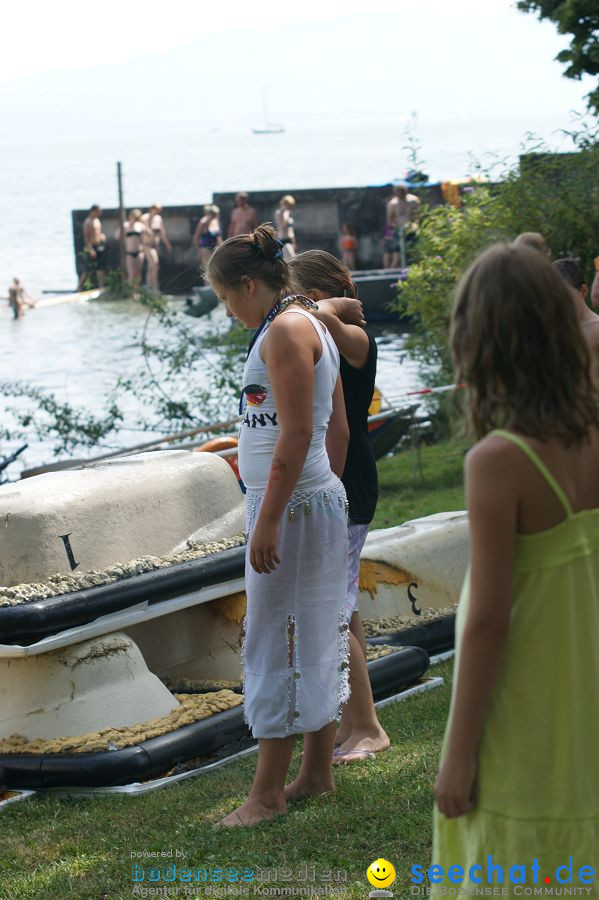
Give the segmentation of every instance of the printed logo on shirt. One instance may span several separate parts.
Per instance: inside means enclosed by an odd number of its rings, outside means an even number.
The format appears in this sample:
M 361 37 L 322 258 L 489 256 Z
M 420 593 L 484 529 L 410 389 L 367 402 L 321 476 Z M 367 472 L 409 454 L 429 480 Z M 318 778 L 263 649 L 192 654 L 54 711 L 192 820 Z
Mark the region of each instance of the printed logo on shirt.
M 266 387 L 258 384 L 251 384 L 244 387 L 242 392 L 246 395 L 247 401 L 247 405 L 251 407 L 257 407 L 261 406 L 267 397 L 268 391 Z

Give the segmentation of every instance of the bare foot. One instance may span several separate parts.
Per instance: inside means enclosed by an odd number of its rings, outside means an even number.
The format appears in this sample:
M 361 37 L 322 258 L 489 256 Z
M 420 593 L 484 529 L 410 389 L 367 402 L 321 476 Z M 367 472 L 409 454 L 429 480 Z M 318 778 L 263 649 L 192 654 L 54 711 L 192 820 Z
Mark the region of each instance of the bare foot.
M 368 753 L 379 753 L 389 748 L 390 744 L 390 739 L 383 729 L 379 728 L 376 732 L 364 732 L 354 731 L 346 741 L 334 751 L 333 763 L 338 765 L 357 760 L 361 758 L 368 758 Z
M 270 820 L 287 812 L 286 802 L 283 802 L 278 804 L 266 805 L 256 800 L 248 799 L 245 803 L 224 818 L 214 826 L 215 830 L 222 828 L 241 827 L 250 827 L 264 821 Z
M 335 792 L 335 786 L 333 778 L 331 773 L 331 777 L 324 780 L 316 780 L 298 776 L 296 779 L 285 787 L 285 800 L 296 800 L 303 799 L 314 796 L 319 796 L 327 794 L 331 794 Z

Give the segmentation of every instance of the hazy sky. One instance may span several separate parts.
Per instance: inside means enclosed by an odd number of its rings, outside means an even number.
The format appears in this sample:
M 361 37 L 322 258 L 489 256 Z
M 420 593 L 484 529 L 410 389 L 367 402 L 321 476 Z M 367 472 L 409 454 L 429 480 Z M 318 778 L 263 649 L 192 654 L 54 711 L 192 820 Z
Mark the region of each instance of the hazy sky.
M 478 128 L 483 134 L 492 120 L 495 146 L 504 120 L 512 135 L 530 130 L 546 136 L 567 125 L 570 109 L 582 110 L 591 79 L 581 82 L 565 79 L 554 57 L 567 43 L 551 24 L 518 12 L 509 0 L 367 0 L 295 0 L 285 3 L 280 0 L 202 0 L 142 0 L 138 3 L 108 0 L 86 5 L 74 0 L 31 0 L 26 4 L 5 6 L 0 18 L 4 37 L 0 59 L 0 113 L 6 140 L 43 135 L 99 137 L 160 127 L 247 127 L 262 119 L 262 87 L 267 86 L 270 117 L 276 121 L 328 123 L 347 116 L 386 116 L 407 121 L 414 110 L 422 129 Z
M 0 18 L 4 37 L 0 57 L 0 80 L 4 81 L 57 68 L 78 69 L 97 62 L 105 64 L 123 63 L 148 53 L 168 50 L 212 34 L 237 29 L 260 31 L 276 30 L 280 26 L 330 21 L 338 17 L 393 14 L 409 28 L 411 16 L 429 15 L 431 28 L 438 22 L 443 29 L 464 15 L 480 21 L 482 31 L 485 22 L 496 16 L 516 16 L 508 0 L 400 0 L 331 0 L 295 0 L 289 3 L 278 0 L 216 0 L 143 0 L 137 3 L 120 0 L 104 0 L 85 4 L 78 0 L 29 0 L 23 4 L 5 3 Z M 549 55 L 557 43 L 545 35 Z M 308 56 L 306 62 L 311 65 L 316 61 Z

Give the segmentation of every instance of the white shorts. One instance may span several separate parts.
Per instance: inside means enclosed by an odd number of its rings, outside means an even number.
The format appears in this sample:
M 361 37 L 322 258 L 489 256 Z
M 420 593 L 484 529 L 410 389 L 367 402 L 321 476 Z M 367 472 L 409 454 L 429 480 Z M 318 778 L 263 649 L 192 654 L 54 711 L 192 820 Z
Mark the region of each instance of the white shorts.
M 353 613 L 357 611 L 358 603 L 359 578 L 360 564 L 360 555 L 368 533 L 369 528 L 369 524 L 350 524 L 348 526 L 348 560 L 347 577 L 346 612 L 348 623 L 351 619 Z

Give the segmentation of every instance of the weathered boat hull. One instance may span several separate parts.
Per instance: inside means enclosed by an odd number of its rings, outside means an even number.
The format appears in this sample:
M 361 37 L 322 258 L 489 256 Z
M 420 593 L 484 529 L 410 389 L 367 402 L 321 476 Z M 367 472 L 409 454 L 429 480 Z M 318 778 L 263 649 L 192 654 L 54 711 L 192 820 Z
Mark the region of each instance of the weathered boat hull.
M 19 733 L 24 756 L 31 741 L 67 738 L 178 714 L 183 704 L 164 683 L 240 683 L 245 596 L 243 591 L 244 549 L 236 535 L 244 523 L 243 502 L 234 474 L 226 462 L 211 455 L 180 452 L 131 458 L 85 470 L 38 476 L 0 494 L 0 514 L 6 524 L 0 567 L 5 586 L 0 591 L 0 743 Z M 456 601 L 467 560 L 467 530 L 465 513 L 449 513 L 370 533 L 363 551 L 360 581 L 360 608 L 364 618 L 381 619 L 404 616 L 417 622 L 422 608 L 444 608 Z M 203 553 L 199 540 L 237 540 L 232 549 L 180 561 L 180 552 Z

